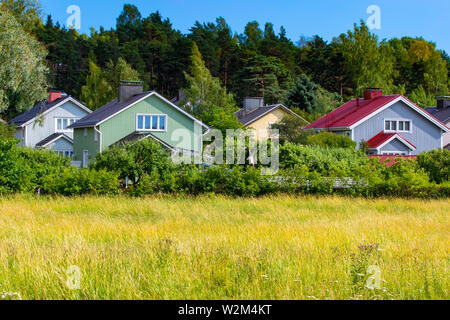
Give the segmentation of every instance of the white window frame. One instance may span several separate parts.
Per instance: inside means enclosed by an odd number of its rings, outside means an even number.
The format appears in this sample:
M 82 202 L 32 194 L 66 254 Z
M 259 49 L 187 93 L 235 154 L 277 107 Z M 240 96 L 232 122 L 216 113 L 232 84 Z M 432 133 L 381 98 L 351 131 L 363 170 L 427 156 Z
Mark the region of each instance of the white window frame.
M 55 132 L 63 132 L 61 133 L 68 132 L 73 132 L 73 129 L 58 129 L 58 120 L 64 121 L 62 120 L 67 120 L 68 122 L 67 126 L 69 126 L 71 125 L 70 120 L 74 120 L 74 123 L 81 119 L 80 118 L 74 117 L 55 117 Z
M 168 118 L 167 114 L 145 114 L 139 113 L 137 114 L 136 115 L 136 131 L 145 132 L 167 132 L 168 130 L 167 126 L 168 124 Z M 140 129 L 138 127 L 138 120 L 139 116 L 143 116 L 144 118 L 144 127 L 145 125 L 145 117 L 150 117 L 150 129 L 144 129 L 146 128 Z M 157 127 L 160 128 L 160 117 L 165 117 L 164 130 L 158 129 L 152 129 L 152 117 L 157 117 L 158 121 L 157 122 Z
M 409 155 L 409 153 L 402 151 L 382 151 L 381 154 L 382 155 Z
M 412 131 L 413 123 L 411 119 L 398 119 L 386 118 L 384 119 L 383 120 L 383 131 L 386 133 L 412 133 Z M 409 130 L 400 130 L 399 127 L 399 123 L 401 122 L 408 122 L 410 123 L 410 127 Z M 391 122 L 391 129 L 392 127 L 392 122 L 396 122 L 396 130 L 391 130 L 393 129 L 387 130 L 386 129 L 386 122 L 389 121 Z
M 68 157 L 66 155 L 67 151 L 69 154 L 69 158 L 73 159 L 74 155 L 74 151 L 72 150 L 54 150 L 54 152 L 55 152 L 59 155 L 64 157 Z

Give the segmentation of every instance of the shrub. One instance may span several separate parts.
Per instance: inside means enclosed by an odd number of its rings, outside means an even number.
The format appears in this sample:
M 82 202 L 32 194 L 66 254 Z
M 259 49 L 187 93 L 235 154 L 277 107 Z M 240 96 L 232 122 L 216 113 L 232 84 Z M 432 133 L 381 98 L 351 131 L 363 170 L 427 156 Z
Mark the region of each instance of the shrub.
M 111 172 L 104 170 L 82 169 L 78 169 L 74 167 L 69 167 L 56 174 L 56 172 L 45 177 L 43 185 L 42 192 L 50 194 L 56 194 L 68 196 L 88 194 L 103 195 L 114 194 L 118 193 L 119 182 L 118 173 Z
M 22 159 L 16 146 L 17 141 L 9 139 L 0 139 L 0 194 L 6 194 L 10 193 L 31 191 L 33 188 L 30 177 L 28 168 L 26 162 Z
M 363 153 L 348 149 L 341 149 L 316 146 L 306 146 L 290 144 L 288 143 L 280 147 L 280 166 L 283 168 L 293 168 L 297 166 L 305 165 L 310 172 L 317 172 L 325 176 L 349 176 L 359 168 L 367 165 L 368 159 Z
M 347 148 L 355 151 L 357 145 L 350 137 L 346 136 L 339 135 L 331 132 L 322 132 L 315 135 L 309 136 L 306 140 L 306 144 L 311 145 L 334 148 Z
M 450 180 L 450 151 L 446 150 L 434 150 L 429 152 L 423 153 L 418 156 L 417 161 L 418 165 L 427 172 L 429 176 L 431 181 L 438 183 L 446 182 Z
M 27 172 L 28 176 L 33 186 L 33 190 L 38 190 L 42 188 L 46 177 L 56 175 L 60 173 L 65 169 L 71 167 L 71 163 L 69 158 L 61 156 L 52 151 L 18 147 L 16 146 L 19 158 L 23 160 L 25 164 L 24 168 Z
M 137 185 L 147 176 L 161 176 L 168 172 L 172 171 L 175 167 L 172 162 L 167 151 L 157 142 L 151 139 L 145 139 L 138 141 L 125 143 L 121 145 L 116 146 L 97 155 L 91 167 L 97 170 L 104 169 L 110 171 L 118 172 L 121 179 L 128 178 Z

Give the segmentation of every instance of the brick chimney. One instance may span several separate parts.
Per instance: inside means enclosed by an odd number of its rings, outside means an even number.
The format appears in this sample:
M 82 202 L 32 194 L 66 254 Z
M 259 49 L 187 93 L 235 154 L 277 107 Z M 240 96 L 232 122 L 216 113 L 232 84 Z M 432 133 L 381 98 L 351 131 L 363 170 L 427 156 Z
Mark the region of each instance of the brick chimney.
M 53 102 L 56 100 L 60 99 L 62 97 L 62 93 L 59 91 L 51 90 L 48 95 L 48 103 L 52 103 Z
M 139 81 L 120 81 L 119 88 L 118 98 L 118 102 L 123 102 L 128 100 L 135 95 L 143 93 L 143 82 Z
M 382 88 L 367 88 L 364 93 L 364 100 L 370 100 L 378 97 L 382 97 L 383 96 L 383 92 Z

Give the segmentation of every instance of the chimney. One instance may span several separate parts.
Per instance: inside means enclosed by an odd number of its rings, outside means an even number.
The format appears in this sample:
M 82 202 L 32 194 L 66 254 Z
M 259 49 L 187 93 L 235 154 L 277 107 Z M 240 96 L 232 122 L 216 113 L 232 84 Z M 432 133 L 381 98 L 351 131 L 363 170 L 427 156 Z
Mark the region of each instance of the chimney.
M 243 101 L 243 105 L 245 113 L 248 114 L 259 108 L 264 106 L 264 98 L 260 97 L 245 97 Z
M 128 100 L 135 95 L 143 93 L 143 82 L 139 81 L 120 81 L 118 96 L 118 102 L 123 102 Z
M 450 96 L 438 96 L 436 97 L 437 101 L 437 108 L 440 109 L 446 109 L 450 107 Z
M 60 91 L 52 90 L 51 90 L 48 95 L 48 103 L 51 103 L 55 101 L 56 100 L 60 99 L 62 97 L 62 93 Z
M 364 93 L 364 100 L 370 100 L 378 97 L 382 97 L 383 95 L 383 93 L 382 88 L 367 88 Z

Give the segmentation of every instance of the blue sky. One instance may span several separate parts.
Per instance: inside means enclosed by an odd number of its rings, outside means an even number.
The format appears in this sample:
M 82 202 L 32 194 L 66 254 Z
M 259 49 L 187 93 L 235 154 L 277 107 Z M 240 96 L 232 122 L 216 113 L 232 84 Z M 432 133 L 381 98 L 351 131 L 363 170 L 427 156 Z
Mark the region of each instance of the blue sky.
M 435 42 L 439 50 L 443 49 L 450 53 L 450 37 L 448 33 L 450 16 L 450 1 L 446 0 L 226 0 L 108 0 L 41 0 L 45 14 L 51 14 L 53 18 L 65 25 L 69 14 L 65 12 L 70 5 L 78 5 L 81 10 L 81 32 L 90 33 L 90 27 L 98 28 L 103 25 L 107 30 L 115 26 L 116 21 L 125 3 L 131 3 L 136 5 L 143 16 L 147 16 L 152 12 L 159 10 L 164 18 L 169 17 L 174 27 L 185 34 L 196 20 L 203 22 L 213 22 L 219 16 L 223 16 L 235 32 L 242 33 L 247 22 L 257 20 L 262 26 L 267 22 L 272 22 L 277 32 L 282 25 L 286 28 L 288 37 L 295 42 L 303 35 L 307 37 L 317 34 L 328 40 L 352 28 L 353 24 L 362 19 L 366 21 L 370 15 L 366 11 L 371 4 L 379 7 L 381 11 L 381 30 L 371 30 L 379 35 L 380 39 L 407 36 L 422 36 L 427 40 Z

